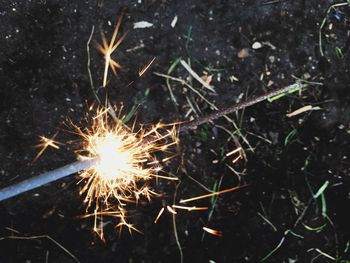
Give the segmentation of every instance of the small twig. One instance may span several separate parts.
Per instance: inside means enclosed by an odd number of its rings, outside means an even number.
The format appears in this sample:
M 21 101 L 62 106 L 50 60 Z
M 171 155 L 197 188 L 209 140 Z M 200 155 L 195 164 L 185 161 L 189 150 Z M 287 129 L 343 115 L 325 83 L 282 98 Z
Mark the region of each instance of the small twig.
M 212 86 L 211 86 L 200 77 L 197 73 L 193 71 L 191 67 L 183 60 L 180 60 L 181 65 L 189 72 L 192 76 L 193 77 L 199 82 L 206 88 L 211 91 L 215 93 L 215 91 Z
M 309 111 L 320 110 L 322 109 L 318 106 L 314 107 L 311 105 L 307 105 L 305 106 L 304 106 L 296 110 L 295 110 L 292 112 L 286 114 L 287 117 L 290 118 L 298 115 Z
M 194 106 L 189 97 L 186 95 L 186 99 L 190 107 L 191 111 L 193 111 L 194 114 L 198 117 L 199 117 L 199 113 L 198 113 L 196 108 Z
M 179 78 L 173 77 L 165 74 L 154 72 L 155 75 L 166 78 L 167 80 L 170 79 L 179 82 L 187 87 L 195 93 L 203 100 L 214 110 L 219 110 L 216 105 L 211 102 L 198 91 L 185 81 Z M 254 150 L 247 139 L 246 138 L 241 132 L 234 120 L 229 117 L 225 115 L 223 117 L 229 122 L 231 123 L 239 135 L 248 146 L 253 153 L 254 151 Z
M 325 85 L 321 82 L 311 81 L 301 78 L 298 77 L 294 75 L 291 75 L 291 77 L 295 79 L 299 82 L 303 84 L 316 85 L 321 86 Z
M 176 109 L 178 105 L 179 105 L 173 92 L 171 86 L 170 81 L 167 77 L 166 79 L 166 85 L 169 91 L 170 95 L 171 98 L 174 104 L 174 105 Z M 173 71 L 177 66 L 180 60 L 180 58 L 177 58 L 170 66 L 168 69 L 167 73 L 168 75 L 172 73 Z
M 285 233 L 276 247 L 272 250 L 265 256 L 262 258 L 260 262 L 264 262 L 266 260 L 273 254 L 281 247 L 285 240 L 286 236 L 287 233 Z
M 94 24 L 91 29 L 91 32 L 88 40 L 86 44 L 87 56 L 87 69 L 90 83 L 91 89 L 96 99 L 100 105 L 102 105 L 101 101 L 98 96 L 95 89 L 93 81 L 90 67 L 91 63 L 90 49 L 90 45 L 94 32 Z
M 287 1 L 285 0 L 273 0 L 271 1 L 265 2 L 261 4 L 261 6 L 268 5 L 276 4 Z
M 28 240 L 41 239 L 45 239 L 45 238 L 51 241 L 52 242 L 68 255 L 77 262 L 80 263 L 80 262 L 76 256 L 75 256 L 67 249 L 54 239 L 47 235 L 40 235 L 38 236 L 28 236 L 30 237 L 22 236 L 10 236 L 0 237 L 0 241 L 3 240 L 7 239 L 20 240 Z
M 304 217 L 307 211 L 311 205 L 314 199 L 312 198 L 310 198 L 306 206 L 303 210 L 302 212 L 295 222 L 293 226 L 293 229 L 296 228 L 301 221 Z
M 336 261 L 336 258 L 333 257 L 317 248 L 311 248 L 306 251 L 308 252 L 315 251 L 319 253 L 316 257 L 313 258 L 311 262 L 312 262 L 316 261 L 314 260 L 321 256 L 323 256 L 331 260 Z
M 164 74 L 156 72 L 154 72 L 155 75 L 166 78 L 166 79 L 170 79 L 174 81 L 176 81 L 187 87 L 195 93 L 208 104 L 215 110 L 219 109 L 218 108 L 201 94 L 200 92 L 195 89 L 189 84 L 184 80 L 179 78 L 173 77 L 169 75 Z
M 172 213 L 172 219 L 174 235 L 176 242 L 177 245 L 179 250 L 180 258 L 180 263 L 183 263 L 183 253 L 182 249 L 178 236 L 177 228 L 176 223 L 176 214 Z M 173 206 L 176 205 L 176 200 L 177 192 L 178 188 L 181 183 L 180 181 L 176 186 L 173 198 Z

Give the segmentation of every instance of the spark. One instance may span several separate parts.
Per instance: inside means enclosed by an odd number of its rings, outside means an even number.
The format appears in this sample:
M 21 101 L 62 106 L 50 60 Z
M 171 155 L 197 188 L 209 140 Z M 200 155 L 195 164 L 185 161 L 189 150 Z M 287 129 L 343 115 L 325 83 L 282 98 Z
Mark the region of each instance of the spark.
M 167 210 L 171 213 L 175 215 L 178 213 L 172 208 L 173 207 L 168 206 L 167 205 Z
M 157 222 L 163 213 L 165 209 L 166 208 L 162 207 L 159 212 L 155 220 L 154 219 L 154 223 L 158 223 Z
M 245 187 L 249 185 L 241 185 L 243 186 L 238 186 L 231 188 L 216 192 L 215 192 L 208 194 L 195 197 L 183 200 L 180 200 L 180 203 L 185 203 L 201 199 L 207 198 L 209 197 L 218 195 L 223 194 L 225 193 L 234 191 Z
M 51 138 L 48 138 L 44 136 L 39 136 L 39 139 L 40 143 L 34 147 L 38 148 L 42 148 L 41 149 L 36 156 L 33 161 L 33 162 L 37 160 L 44 152 L 49 146 L 56 149 L 59 149 L 59 145 L 62 144 L 55 140 L 56 137 L 58 133 L 57 131 Z
M 168 212 L 174 215 L 178 214 L 177 213 L 175 209 L 181 209 L 186 210 L 190 212 L 191 211 L 201 211 L 208 210 L 208 207 L 201 207 L 191 206 L 193 207 L 183 206 L 175 205 L 169 206 L 169 204 L 166 208 Z M 154 223 L 157 223 L 159 219 L 164 212 L 165 211 L 165 207 L 162 207 L 157 215 L 157 216 L 154 221 Z
M 241 148 L 240 147 L 226 154 L 227 157 L 232 155 L 236 153 L 241 151 Z
M 140 68 L 138 75 L 139 73 L 139 77 L 140 77 L 147 71 L 154 61 L 155 61 L 156 57 L 154 57 L 150 62 L 141 69 Z
M 223 232 L 219 230 L 216 230 L 205 227 L 202 228 L 202 229 L 207 232 L 213 235 L 221 237 L 223 234 Z
M 228 157 L 238 152 L 238 156 L 234 159 L 233 158 L 232 163 L 236 163 L 238 160 L 242 158 L 242 148 L 240 147 L 226 154 L 226 157 Z
M 84 184 L 80 193 L 86 196 L 84 200 L 87 205 L 87 211 L 94 205 L 94 212 L 84 217 L 95 216 L 94 229 L 103 240 L 103 230 L 99 225 L 103 216 L 110 216 L 119 218 L 119 223 L 117 227 L 125 226 L 130 230 L 137 229 L 132 225 L 127 223 L 126 216 L 127 211 L 126 206 L 131 203 L 137 204 L 140 198 L 144 198 L 150 201 L 153 196 L 160 195 L 151 189 L 150 184 L 151 180 L 155 178 L 171 180 L 177 180 L 177 177 L 162 176 L 162 161 L 156 158 L 155 153 L 160 152 L 166 154 L 172 152 L 171 147 L 176 145 L 178 141 L 177 133 L 175 124 L 166 124 L 158 123 L 149 127 L 141 126 L 137 131 L 134 123 L 133 128 L 127 127 L 123 122 L 125 117 L 121 115 L 121 110 L 119 110 L 119 114 L 116 122 L 109 119 L 108 108 L 99 108 L 91 119 L 91 128 L 82 129 L 74 125 L 77 134 L 81 136 L 83 140 L 82 149 L 77 152 L 79 159 L 84 160 L 96 159 L 97 161 L 93 166 L 81 172 L 80 176 L 81 180 Z
M 173 208 L 181 209 L 189 211 L 199 211 L 208 210 L 208 207 L 198 207 L 194 206 L 190 207 L 186 206 L 172 205 Z
M 107 40 L 103 32 L 101 32 L 102 44 L 97 44 L 97 48 L 103 55 L 105 59 L 105 63 L 103 81 L 103 87 L 106 87 L 108 75 L 108 71 L 109 67 L 110 67 L 114 74 L 117 75 L 117 73 L 116 69 L 122 69 L 121 65 L 111 58 L 113 52 L 117 49 L 124 39 L 126 35 L 126 33 L 125 33 L 116 41 L 117 34 L 118 34 L 123 15 L 122 14 L 119 18 L 109 44 L 107 44 Z
M 126 221 L 126 210 L 121 207 L 118 207 L 118 208 L 120 212 L 120 216 L 119 214 L 120 221 L 118 225 L 115 227 L 121 229 L 122 226 L 126 226 L 128 228 L 130 235 L 132 232 L 132 230 L 137 232 L 141 234 L 144 234 L 136 228 L 131 224 Z

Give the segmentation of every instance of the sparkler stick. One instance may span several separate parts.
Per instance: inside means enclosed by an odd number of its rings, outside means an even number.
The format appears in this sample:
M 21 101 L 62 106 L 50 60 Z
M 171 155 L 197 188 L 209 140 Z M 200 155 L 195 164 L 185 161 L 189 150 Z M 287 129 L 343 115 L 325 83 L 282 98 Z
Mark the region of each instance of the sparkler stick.
M 92 160 L 78 161 L 70 164 L 51 171 L 47 172 L 35 177 L 30 178 L 11 186 L 9 186 L 0 190 L 0 202 L 10 198 L 39 187 L 49 183 L 63 178 L 92 166 L 96 161 L 96 159 L 90 159 Z
M 269 99 L 277 95 L 285 93 L 290 93 L 298 87 L 303 87 L 304 84 L 296 83 L 291 85 L 270 91 L 262 95 L 258 96 L 252 98 L 242 102 L 217 111 L 203 117 L 201 117 L 192 121 L 186 122 L 181 125 L 179 129 L 179 133 L 187 131 L 196 127 L 202 124 L 207 123 L 213 120 L 217 119 L 226 115 L 248 107 Z

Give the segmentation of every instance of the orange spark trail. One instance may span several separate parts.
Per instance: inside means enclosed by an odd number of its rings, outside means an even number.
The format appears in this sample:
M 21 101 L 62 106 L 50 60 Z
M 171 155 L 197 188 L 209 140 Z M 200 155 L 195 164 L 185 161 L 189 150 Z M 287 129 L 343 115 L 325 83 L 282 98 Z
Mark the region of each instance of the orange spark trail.
M 191 198 L 183 200 L 180 200 L 180 203 L 184 203 L 193 201 L 206 198 L 213 196 L 214 196 L 237 190 L 241 188 L 247 187 L 249 185 L 241 185 L 243 186 L 238 186 L 231 188 L 216 192 L 204 195 Z
M 149 63 L 140 70 L 139 71 L 139 77 L 141 77 L 149 68 L 154 61 L 155 61 L 156 57 L 154 57 Z
M 216 230 L 205 227 L 202 228 L 202 229 L 207 232 L 213 235 L 221 237 L 223 234 L 223 232 L 219 230 Z
M 163 213 L 165 209 L 163 208 L 165 207 L 162 207 L 159 212 L 155 220 L 154 219 L 154 223 L 158 223 L 157 222 Z
M 175 215 L 176 214 L 178 213 L 172 208 L 173 207 L 167 206 L 167 210 L 171 213 Z
M 208 210 L 208 207 L 198 207 L 194 206 L 190 207 L 185 206 L 173 205 L 171 206 L 174 208 L 181 209 L 189 211 L 201 211 Z
M 226 154 L 226 157 L 228 157 L 238 152 L 239 154 L 236 158 L 232 160 L 232 163 L 236 163 L 238 160 L 242 158 L 242 153 L 241 155 L 242 148 L 240 147 Z

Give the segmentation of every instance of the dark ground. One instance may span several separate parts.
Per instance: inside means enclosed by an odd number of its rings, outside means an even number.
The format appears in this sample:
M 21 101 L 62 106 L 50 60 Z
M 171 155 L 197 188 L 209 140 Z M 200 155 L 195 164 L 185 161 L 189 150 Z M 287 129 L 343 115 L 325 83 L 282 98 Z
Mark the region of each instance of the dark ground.
M 206 125 L 181 136 L 182 168 L 177 172 L 175 165 L 169 167 L 182 181 L 177 192 L 177 200 L 206 193 L 201 187 L 188 177 L 185 172 L 212 190 L 223 174 L 221 189 L 248 182 L 250 187 L 220 196 L 215 204 L 209 199 L 194 204 L 213 207 L 212 217 L 208 212 L 180 212 L 176 217 L 178 238 L 183 250 L 184 262 L 259 262 L 275 248 L 278 249 L 265 262 L 350 262 L 348 247 L 350 239 L 349 211 L 350 207 L 349 124 L 349 28 L 350 10 L 348 6 L 333 9 L 326 17 L 327 9 L 334 1 L 262 1 L 258 0 L 216 1 L 91 1 L 0 1 L 0 183 L 2 187 L 74 161 L 74 155 L 67 145 L 59 151 L 49 149 L 37 162 L 31 163 L 37 151 L 32 146 L 38 143 L 38 135 L 50 136 L 62 128 L 67 116 L 77 124 L 81 121 L 89 104 L 94 102 L 86 67 L 87 60 L 86 45 L 93 24 L 96 28 L 92 43 L 100 42 L 99 32 L 104 30 L 109 39 L 123 6 L 127 7 L 121 30 L 129 34 L 113 56 L 125 69 L 118 78 L 110 75 L 109 98 L 113 104 L 124 103 L 126 112 L 139 102 L 138 121 L 142 123 L 183 120 L 188 108 L 187 97 L 198 105 L 204 115 L 212 111 L 195 93 L 185 89 L 177 82 L 170 82 L 180 106 L 174 107 L 164 80 L 152 72 L 166 73 L 174 60 L 180 57 L 191 60 L 192 68 L 201 75 L 204 69 L 221 69 L 210 71 L 217 94 L 208 93 L 195 80 L 192 85 L 220 108 L 235 103 L 239 95 L 249 96 L 294 83 L 293 75 L 324 83 L 270 103 L 263 102 L 233 116 L 255 152 L 235 133 L 246 152 L 247 160 L 231 166 L 241 173 L 240 178 L 225 166 L 232 161 L 219 155 L 235 148 L 227 133 L 213 125 Z M 162 182 L 157 189 L 164 197 L 154 199 L 150 205 L 142 204 L 130 212 L 131 220 L 144 234 L 124 232 L 119 236 L 111 223 L 106 226 L 106 243 L 101 242 L 92 232 L 92 221 L 78 218 L 85 212 L 76 179 L 68 178 L 0 204 L 0 236 L 29 236 L 48 235 L 67 249 L 82 262 L 180 262 L 179 250 L 176 243 L 170 214 L 165 214 L 156 225 L 152 223 L 163 202 L 171 203 L 175 188 L 172 183 Z M 0 238 L 0 262 L 75 262 L 64 251 L 48 239 L 18 240 Z M 91 47 L 92 74 L 96 85 L 100 85 L 103 72 L 103 60 L 96 49 Z M 290 119 L 285 114 L 307 105 L 320 106 L 321 110 L 305 112 Z M 323 33 L 324 57 L 320 56 L 318 34 L 323 17 L 327 18 Z M 137 73 L 140 67 L 148 63 L 155 56 L 156 60 L 145 76 L 138 78 Z M 203 226 L 224 231 L 222 237 L 203 235 Z M 170 75 L 187 79 L 188 73 L 179 64 Z M 143 29 L 133 29 L 133 22 L 150 21 L 154 27 Z M 257 50 L 251 48 L 254 41 L 270 43 Z M 311 198 L 327 181 L 328 186 L 317 199 Z M 222 119 L 215 122 L 234 132 L 232 125 Z M 247 57 L 239 59 L 238 54 L 244 47 L 249 53 Z M 70 137 L 61 131 L 56 139 L 64 141 Z M 179 20 L 173 29 L 170 25 L 176 14 Z M 219 164 L 212 164 L 213 159 L 219 159 Z M 275 229 L 264 220 L 271 221 Z M 148 88 L 149 96 L 143 96 Z

